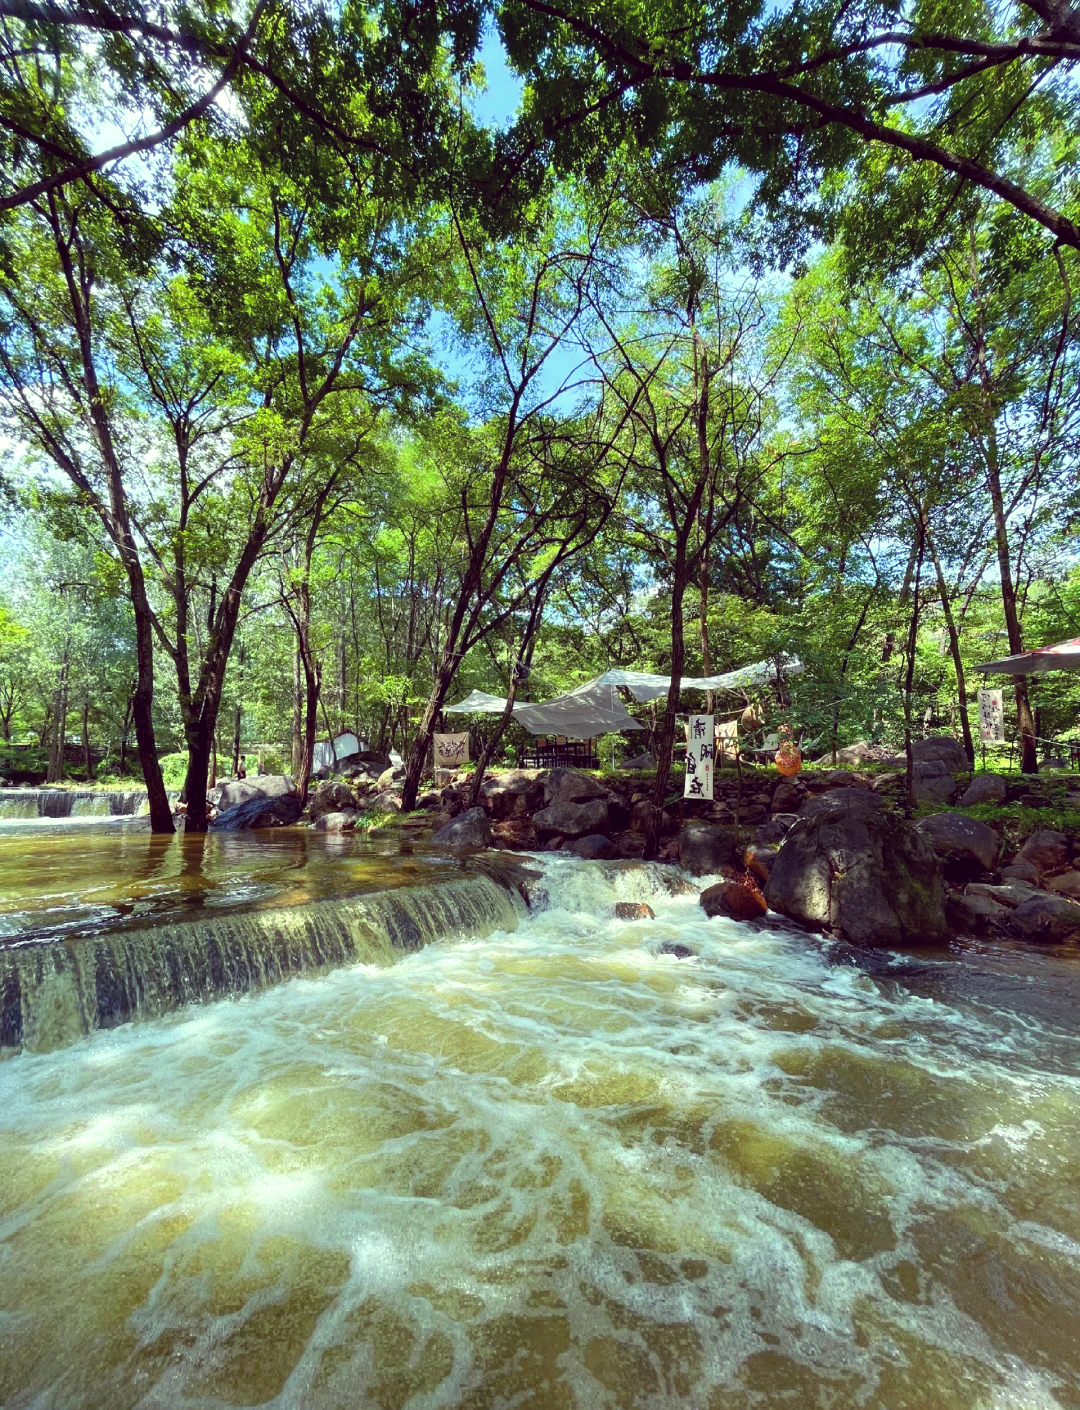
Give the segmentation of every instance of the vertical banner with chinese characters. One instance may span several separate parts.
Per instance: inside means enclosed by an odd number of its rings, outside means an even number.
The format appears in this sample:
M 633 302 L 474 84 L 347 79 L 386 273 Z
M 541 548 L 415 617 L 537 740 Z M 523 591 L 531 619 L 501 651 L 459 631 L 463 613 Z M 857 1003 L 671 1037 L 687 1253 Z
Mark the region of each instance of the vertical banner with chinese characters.
M 687 744 L 684 798 L 713 799 L 714 721 L 714 715 L 690 715 L 687 725 Z
M 715 761 L 717 765 L 727 759 L 734 760 L 738 750 L 738 719 L 722 721 L 716 725 L 716 737 L 717 743 Z
M 467 762 L 469 758 L 468 744 L 469 736 L 467 732 L 452 734 L 433 734 L 434 764 L 436 768 L 452 768 Z
M 989 690 L 983 689 L 978 691 L 979 730 L 982 743 L 1003 743 L 1005 739 L 1003 711 L 1003 697 L 1001 689 Z

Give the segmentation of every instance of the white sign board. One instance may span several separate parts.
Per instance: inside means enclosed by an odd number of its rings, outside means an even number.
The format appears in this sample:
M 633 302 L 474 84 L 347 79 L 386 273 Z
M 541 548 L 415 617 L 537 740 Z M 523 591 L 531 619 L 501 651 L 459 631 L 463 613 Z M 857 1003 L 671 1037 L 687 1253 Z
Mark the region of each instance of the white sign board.
M 713 799 L 714 735 L 714 715 L 690 715 L 687 725 L 687 747 L 684 792 L 684 798 Z
M 738 745 L 738 719 L 722 721 L 716 725 L 716 758 L 718 762 L 728 758 L 733 760 L 737 757 Z
M 1005 739 L 1003 708 L 1003 695 L 1000 689 L 978 691 L 979 728 L 981 740 L 985 743 L 1003 743 Z
M 433 734 L 434 764 L 436 768 L 453 768 L 467 762 L 469 758 L 469 737 L 468 732 L 451 734 Z

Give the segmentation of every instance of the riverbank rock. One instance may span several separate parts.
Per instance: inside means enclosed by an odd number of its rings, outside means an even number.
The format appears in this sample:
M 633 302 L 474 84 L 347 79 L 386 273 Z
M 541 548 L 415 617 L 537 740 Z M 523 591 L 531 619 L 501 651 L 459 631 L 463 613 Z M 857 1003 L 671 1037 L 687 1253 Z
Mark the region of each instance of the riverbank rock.
M 960 807 L 980 805 L 984 804 L 999 805 L 1005 801 L 1007 792 L 1007 782 L 1002 776 L 992 773 L 984 773 L 975 776 L 960 799 Z
M 465 811 L 459 814 L 433 834 L 431 841 L 436 844 L 457 847 L 488 847 L 492 839 L 491 827 L 485 810 L 479 806 Z
M 532 820 L 541 836 L 555 836 L 572 839 L 594 833 L 606 833 L 609 825 L 608 805 L 605 798 L 595 797 L 587 801 L 579 802 L 560 799 L 534 814 Z
M 356 800 L 348 787 L 339 781 L 322 783 L 310 800 L 309 813 L 313 822 L 317 822 L 324 815 L 356 809 Z
M 507 818 L 492 825 L 492 839 L 495 846 L 516 851 L 531 851 L 540 845 L 539 835 L 531 820 L 527 818 Z
M 1038 870 L 1030 862 L 1015 860 L 1001 869 L 1002 879 L 1007 882 L 1012 881 L 1026 883 L 1037 887 L 1040 879 Z
M 970 770 L 972 766 L 962 743 L 951 736 L 935 736 L 924 739 L 912 741 L 911 752 L 913 760 L 919 762 L 931 761 L 943 763 L 947 770 L 952 773 Z
M 211 830 L 234 830 L 257 829 L 292 825 L 296 823 L 302 810 L 299 796 L 293 793 L 285 796 L 267 798 L 259 797 L 252 798 L 219 813 L 210 824 Z
M 766 913 L 767 904 L 759 893 L 734 881 L 725 881 L 709 887 L 700 894 L 699 903 L 708 917 L 721 916 L 739 921 L 757 920 Z
M 778 847 L 757 844 L 752 844 L 743 852 L 743 862 L 747 869 L 763 883 L 767 881 L 778 854 Z
M 401 812 L 401 795 L 391 791 L 385 791 L 377 794 L 366 802 L 366 807 L 372 811 L 383 812 Z
M 248 778 L 228 782 L 221 785 L 220 792 L 219 808 L 221 812 L 226 812 L 239 805 L 258 799 L 273 799 L 292 796 L 296 793 L 295 782 L 291 776 L 265 775 L 254 775 Z
M 922 760 L 914 759 L 912 770 L 912 785 L 915 798 L 918 802 L 951 803 L 956 798 L 957 786 L 952 773 L 943 761 L 931 759 Z
M 481 784 L 479 801 L 490 814 L 493 820 L 501 820 L 511 818 L 527 818 L 529 814 L 542 805 L 545 798 L 544 780 L 536 770 L 515 770 L 486 777 Z
M 583 859 L 590 860 L 617 860 L 620 856 L 619 850 L 609 838 L 601 834 L 590 834 L 565 844 L 565 849 Z
M 687 823 L 682 830 L 678 841 L 679 860 L 682 867 L 693 875 L 713 874 L 732 864 L 734 859 L 734 841 L 731 829 L 721 826 L 702 823 Z
M 1010 910 L 990 897 L 962 892 L 951 892 L 946 899 L 946 916 L 951 929 L 958 935 L 969 935 L 1002 934 L 1007 933 Z
M 945 896 L 941 864 L 928 838 L 902 819 L 882 810 L 880 798 L 860 790 L 846 790 L 816 798 L 817 811 L 797 821 L 783 841 L 765 889 L 765 898 L 772 909 L 811 928 L 825 930 L 859 946 L 888 946 L 933 943 L 946 936 Z
M 607 791 L 596 779 L 567 768 L 555 768 L 548 771 L 544 781 L 544 798 L 545 806 L 562 803 L 582 803 L 592 800 L 607 800 Z
M 962 813 L 944 813 L 921 819 L 916 825 L 917 830 L 928 838 L 938 856 L 942 858 L 946 879 L 956 881 L 969 880 L 984 872 L 993 871 L 996 862 L 999 844 L 998 836 L 990 827 Z
M 406 771 L 404 766 L 397 766 L 389 765 L 376 779 L 377 786 L 382 790 L 388 790 L 394 785 L 404 782 Z
M 656 914 L 646 902 L 620 901 L 615 904 L 614 914 L 617 919 L 627 920 L 654 919 Z
M 346 810 L 329 812 L 320 814 L 314 825 L 316 830 L 339 833 L 355 829 L 358 812 L 355 808 Z
M 1080 941 L 1080 903 L 1066 897 L 1046 892 L 1038 892 L 1011 911 L 1008 924 L 1011 932 L 1024 940 L 1055 944 Z
M 1030 836 L 1019 850 L 1016 860 L 1028 863 L 1036 868 L 1041 876 L 1049 872 L 1059 870 L 1067 866 L 1070 859 L 1068 841 L 1062 833 L 1049 829 L 1042 829 Z
M 650 753 L 645 753 L 621 762 L 617 767 L 622 770 L 635 770 L 639 771 L 654 770 L 656 766 L 656 761 Z
M 1047 890 L 1063 895 L 1075 900 L 1080 900 L 1080 871 L 1071 870 L 1047 880 L 1046 885 Z
M 805 788 L 793 782 L 783 779 L 776 787 L 772 794 L 770 806 L 773 814 L 785 814 L 797 812 L 805 796 Z

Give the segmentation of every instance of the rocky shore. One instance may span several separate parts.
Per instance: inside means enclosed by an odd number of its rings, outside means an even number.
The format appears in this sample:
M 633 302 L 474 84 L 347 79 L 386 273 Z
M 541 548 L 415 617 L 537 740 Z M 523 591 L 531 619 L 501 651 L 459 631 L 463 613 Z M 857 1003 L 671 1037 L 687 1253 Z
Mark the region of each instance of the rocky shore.
M 976 815 L 1020 809 L 1037 824 L 1039 810 L 1054 806 L 1044 781 L 985 773 L 972 775 L 957 741 L 941 737 L 916 744 L 915 793 L 924 817 L 904 817 L 904 775 L 896 759 L 873 757 L 868 746 L 852 746 L 844 769 L 821 764 L 787 780 L 761 768 L 717 775 L 713 802 L 671 802 L 661 816 L 661 858 L 695 875 L 722 878 L 701 893 L 706 913 L 753 921 L 771 911 L 808 928 L 864 946 L 940 944 L 953 935 L 996 935 L 1052 943 L 1080 943 L 1080 779 L 1071 795 L 1059 778 L 1052 786 L 1061 797 L 1054 817 L 1076 810 L 1077 828 L 1029 827 L 1021 846 L 1011 846 L 1007 827 Z M 400 816 L 402 771 L 372 762 L 347 782 L 325 782 L 314 792 L 303 815 L 289 778 L 255 778 L 222 786 L 217 827 L 258 827 L 307 822 L 318 830 L 343 833 L 379 820 L 448 847 L 519 852 L 558 850 L 594 860 L 640 859 L 652 811 L 650 778 L 643 774 L 595 776 L 568 769 L 501 771 L 485 777 L 476 806 L 467 807 L 471 781 L 467 774 L 448 774 L 419 799 L 416 814 Z

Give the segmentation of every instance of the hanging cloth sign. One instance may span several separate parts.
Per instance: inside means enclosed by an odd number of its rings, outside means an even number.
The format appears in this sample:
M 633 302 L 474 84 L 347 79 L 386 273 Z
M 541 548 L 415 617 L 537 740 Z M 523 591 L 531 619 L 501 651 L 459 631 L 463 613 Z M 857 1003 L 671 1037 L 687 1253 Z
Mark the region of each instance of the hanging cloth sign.
M 733 719 L 728 721 L 721 721 L 716 726 L 716 760 L 718 761 L 728 758 L 735 759 L 738 751 L 738 719 Z
M 985 743 L 1003 743 L 1005 739 L 1003 708 L 1003 695 L 1000 689 L 981 689 L 978 693 L 979 726 L 981 740 Z
M 684 792 L 684 798 L 713 799 L 714 723 L 714 715 L 690 715 L 687 725 L 687 747 Z
M 433 734 L 434 766 L 440 768 L 452 768 L 469 761 L 469 732 L 451 734 Z

